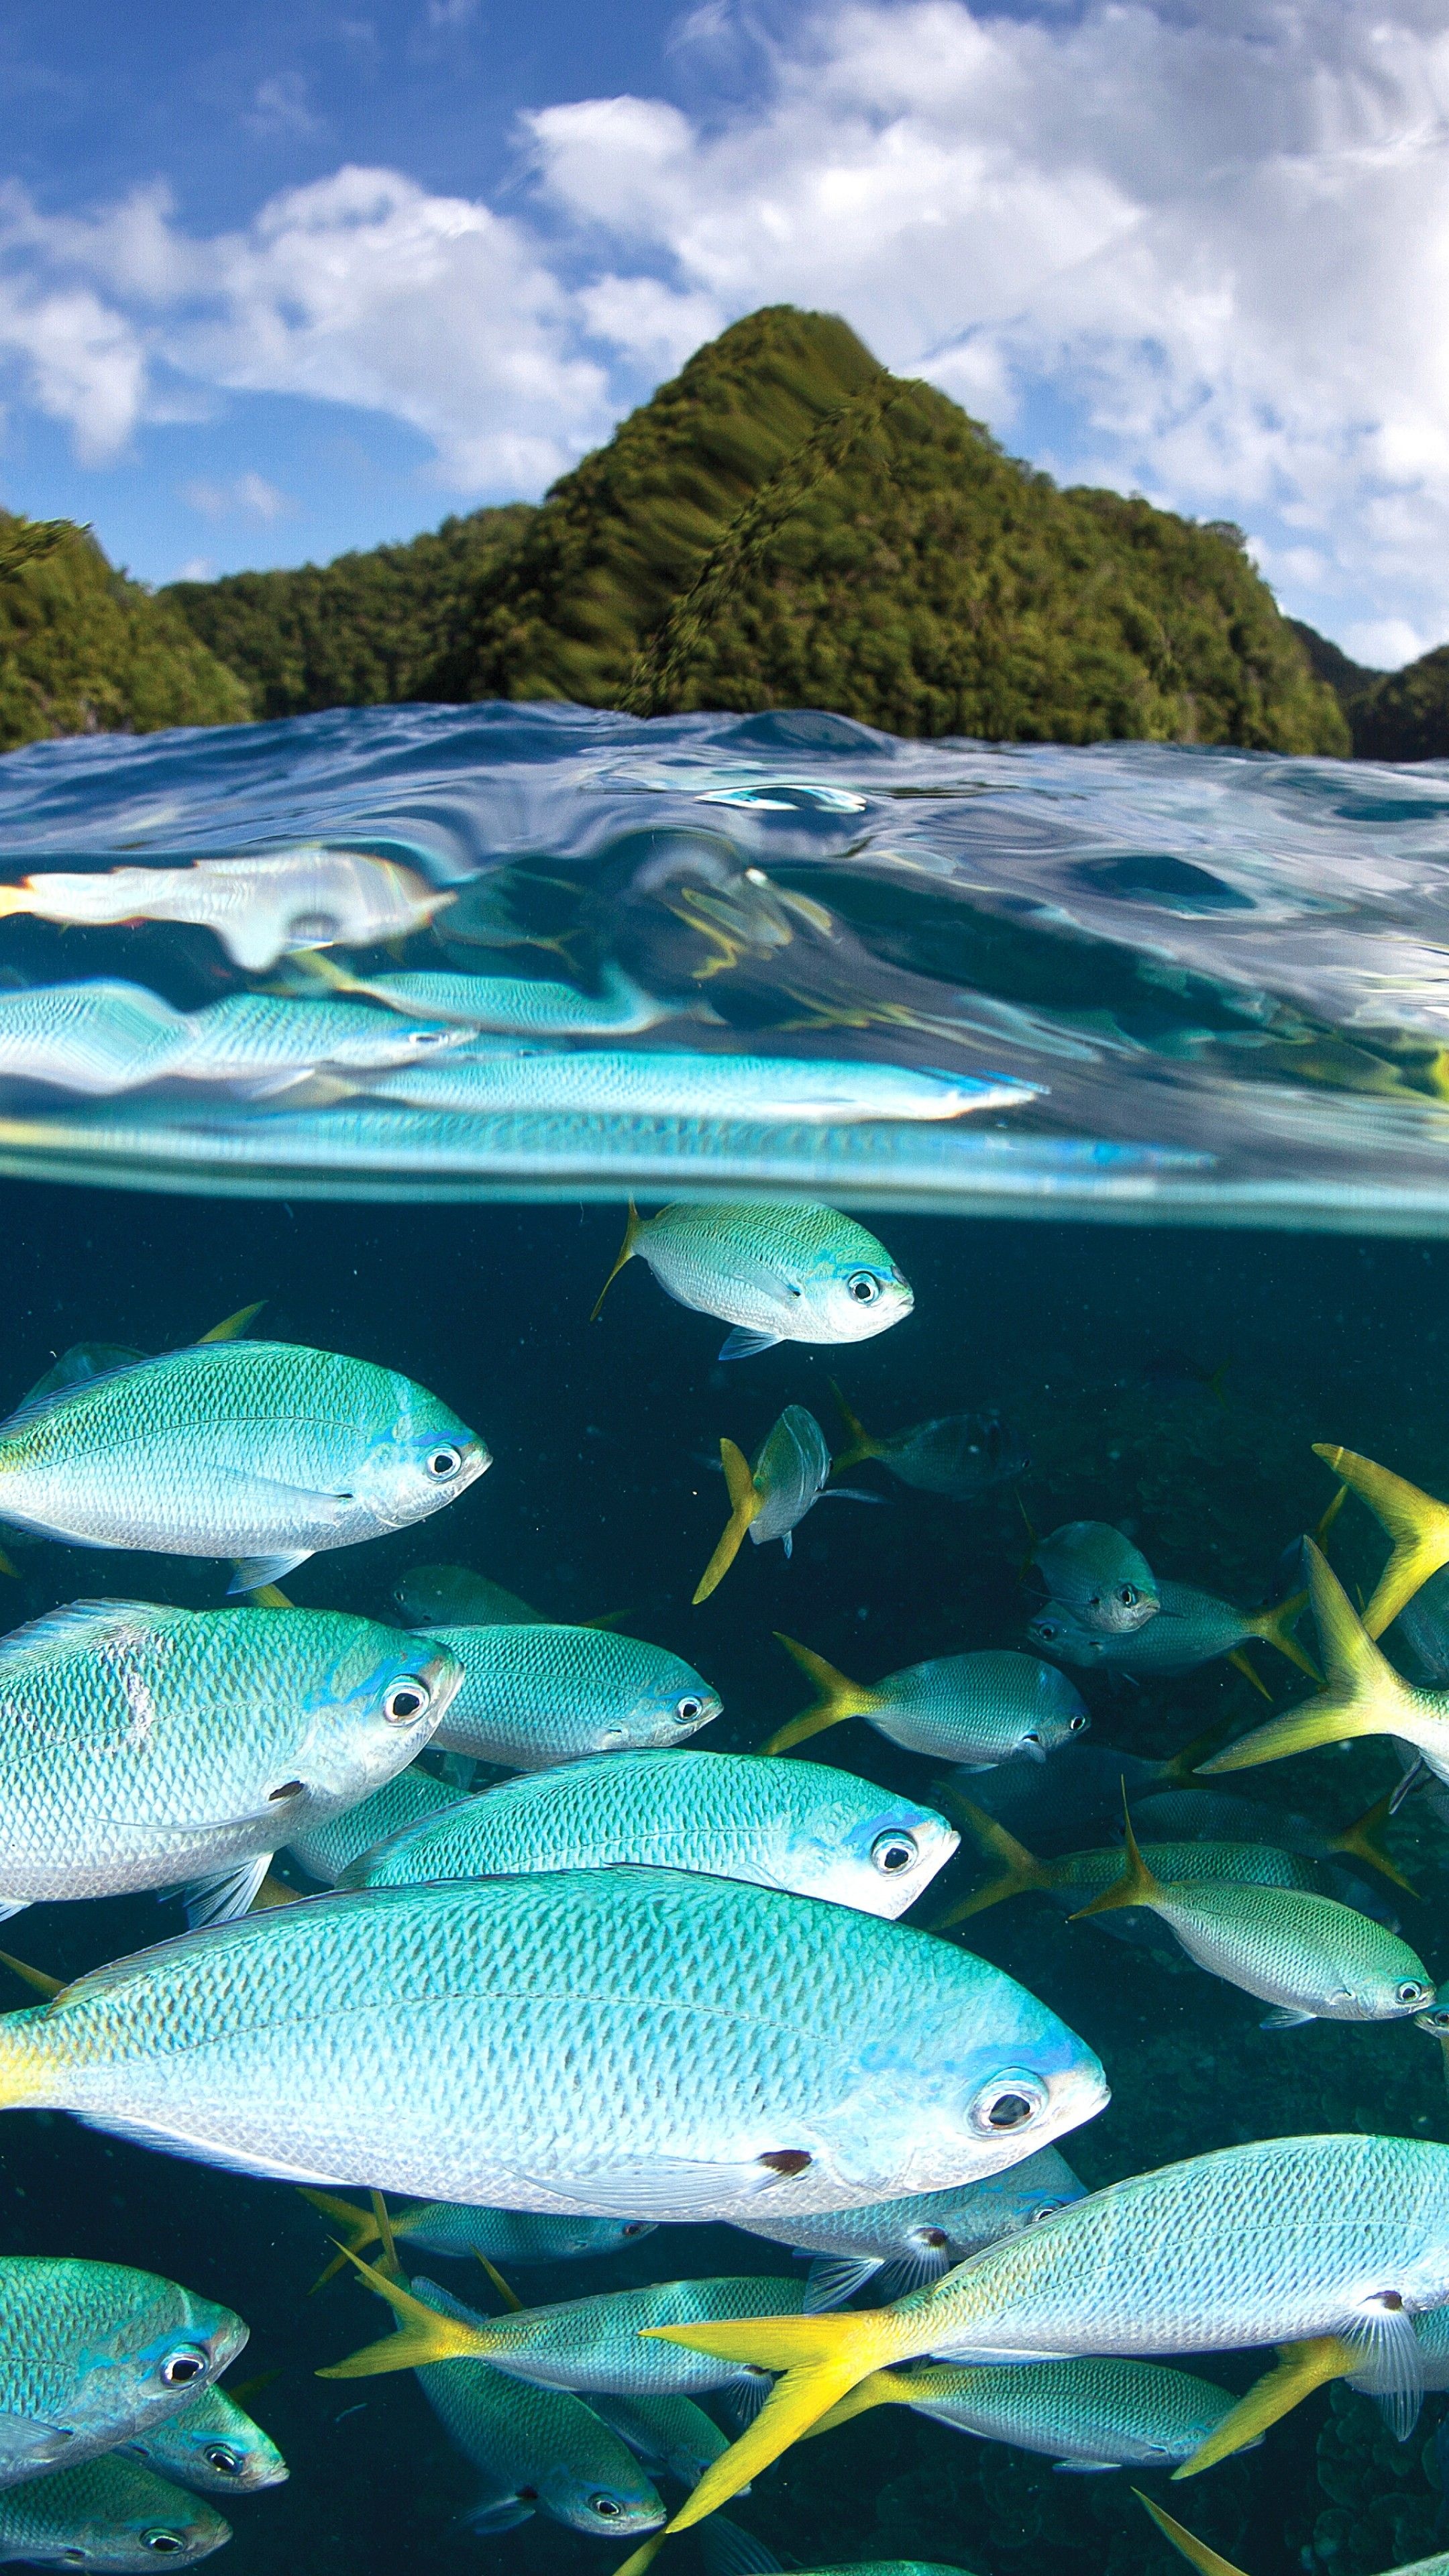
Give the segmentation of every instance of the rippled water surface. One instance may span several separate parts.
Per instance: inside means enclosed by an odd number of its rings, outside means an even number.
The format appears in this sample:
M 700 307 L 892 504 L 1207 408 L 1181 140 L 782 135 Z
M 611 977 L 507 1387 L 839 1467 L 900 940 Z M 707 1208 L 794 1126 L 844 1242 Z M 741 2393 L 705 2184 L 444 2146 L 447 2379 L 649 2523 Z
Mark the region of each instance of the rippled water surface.
M 4 875 L 276 851 L 306 841 L 403 859 L 455 898 L 406 948 L 405 966 L 555 977 L 598 991 L 614 967 L 688 1013 L 624 1044 L 878 1059 L 1013 1076 L 1040 1087 L 1024 1107 L 943 1125 L 764 1126 L 748 1117 L 484 1116 L 345 1099 L 307 1107 L 142 1093 L 95 1106 L 12 1084 L 0 1107 L 0 1156 L 9 1171 L 278 1194 L 559 1196 L 750 1187 L 826 1193 L 842 1205 L 1078 1213 L 1444 1231 L 1449 1064 L 1449 772 L 1131 744 L 1088 749 L 900 742 L 823 713 L 637 721 L 570 707 L 351 710 L 282 725 L 36 746 L 0 766 L 0 861 Z M 0 925 L 0 971 L 25 984 L 121 975 L 193 1010 L 243 982 L 207 931 L 155 926 L 82 931 L 15 919 Z M 346 959 L 354 972 L 396 967 L 382 951 Z

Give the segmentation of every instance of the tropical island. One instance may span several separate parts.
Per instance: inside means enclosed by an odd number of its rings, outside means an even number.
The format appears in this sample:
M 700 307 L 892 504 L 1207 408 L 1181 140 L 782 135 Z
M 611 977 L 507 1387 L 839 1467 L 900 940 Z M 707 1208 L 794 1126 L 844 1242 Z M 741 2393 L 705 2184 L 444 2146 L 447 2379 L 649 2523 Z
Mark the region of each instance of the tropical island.
M 898 734 L 1073 743 L 1133 739 L 1410 760 L 1449 752 L 1449 646 L 1392 675 L 1366 670 L 1279 609 L 1232 523 L 1194 521 L 1103 489 L 1067 487 L 1015 460 L 939 388 L 887 372 L 839 318 L 773 306 L 740 321 L 703 348 L 543 499 L 452 516 L 413 541 L 345 554 L 329 564 L 176 583 L 153 593 L 111 566 L 88 530 L 0 517 L 0 749 L 74 732 L 235 723 L 380 703 L 550 698 L 650 715 L 705 708 L 824 707 Z

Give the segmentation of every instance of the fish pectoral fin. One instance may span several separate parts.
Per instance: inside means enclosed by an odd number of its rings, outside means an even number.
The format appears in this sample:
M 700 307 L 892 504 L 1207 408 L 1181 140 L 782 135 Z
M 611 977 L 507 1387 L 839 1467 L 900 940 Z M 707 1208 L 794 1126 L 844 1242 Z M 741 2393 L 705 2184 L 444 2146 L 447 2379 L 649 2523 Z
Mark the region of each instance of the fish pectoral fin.
M 1285 2005 L 1272 2008 L 1260 2021 L 1259 2027 L 1265 2030 L 1283 2030 L 1300 2027 L 1315 2020 L 1317 2016 L 1306 2010 L 1291 2006 Z
M 888 2263 L 880 2275 L 879 2288 L 892 2300 L 943 2276 L 953 2263 L 947 2247 L 942 2246 L 899 2257 Z
M 881 2258 L 818 2256 L 809 2262 L 803 2310 L 806 2314 L 824 2313 L 840 2306 L 881 2271 Z
M 783 2576 L 782 2563 L 774 2552 L 754 2535 L 720 2516 L 715 2516 L 701 2535 L 706 2576 Z M 626 2568 L 617 2571 L 617 2576 L 629 2576 Z
M 1371 2303 L 1366 2315 L 1347 2340 L 1357 2362 L 1351 2373 L 1353 2385 L 1376 2399 L 1396 2440 L 1407 2441 L 1417 2421 L 1424 2391 L 1423 2353 L 1415 2333 L 1412 2316 L 1394 2294 Z
M 314 1551 L 309 1548 L 300 1551 L 237 1559 L 233 1563 L 233 1575 L 227 1589 L 227 1598 L 246 1593 L 258 1593 L 269 1589 L 309 1560 Z
M 599 2168 L 585 2175 L 576 2173 L 565 2188 L 556 2177 L 524 2177 L 530 2184 L 586 2214 L 628 2217 L 688 2214 L 688 2219 L 702 2224 L 717 2205 L 774 2190 L 813 2161 L 803 2150 L 781 2150 L 776 2159 L 766 2155 L 733 2163 L 711 2163 L 655 2158 Z
M 0 2460 L 7 2471 L 34 2470 L 62 2462 L 74 2441 L 74 2434 L 69 2428 L 8 2412 L 0 2412 Z
M 460 2513 L 450 2526 L 450 2534 L 459 2535 L 487 2536 L 504 2532 L 524 2524 L 535 2515 L 536 2505 L 518 2493 L 500 2497 L 484 2496 Z
M 248 1912 L 265 1879 L 273 1854 L 264 1852 L 238 1865 L 187 1883 L 183 1892 L 188 1929 L 196 1930 L 233 1921 Z
M 760 1354 L 780 1344 L 784 1337 L 778 1331 L 737 1326 L 728 1334 L 717 1355 L 719 1362 L 733 1361 Z

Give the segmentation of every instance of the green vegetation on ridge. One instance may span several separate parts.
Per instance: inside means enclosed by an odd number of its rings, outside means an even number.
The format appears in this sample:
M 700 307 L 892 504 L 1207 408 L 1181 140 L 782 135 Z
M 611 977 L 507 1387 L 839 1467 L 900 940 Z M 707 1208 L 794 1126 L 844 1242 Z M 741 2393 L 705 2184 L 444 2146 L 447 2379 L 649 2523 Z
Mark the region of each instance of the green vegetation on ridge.
M 244 722 L 252 712 L 247 683 L 212 655 L 174 606 L 112 568 L 88 532 L 68 522 L 33 523 L 0 511 L 0 751 L 56 736 L 99 731 L 147 732 L 171 726 Z

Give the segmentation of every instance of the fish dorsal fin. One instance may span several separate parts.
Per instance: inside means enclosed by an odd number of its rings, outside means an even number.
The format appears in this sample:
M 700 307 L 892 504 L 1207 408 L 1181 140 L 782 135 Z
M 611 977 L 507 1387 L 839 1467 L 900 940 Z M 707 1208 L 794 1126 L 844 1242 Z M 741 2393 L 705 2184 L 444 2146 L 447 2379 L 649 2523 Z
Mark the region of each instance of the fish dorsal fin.
M 263 1299 L 246 1306 L 227 1317 L 198 1337 L 198 1345 L 225 1342 L 244 1337 L 251 1322 L 262 1310 L 267 1301 Z
M 87 1382 L 142 1363 L 148 1355 L 130 1347 L 88 1340 L 69 1347 L 26 1393 L 16 1410 L 23 1410 L 67 1387 Z
M 125 1628 L 133 1629 L 139 1624 L 150 1630 L 159 1620 L 186 1618 L 188 1614 L 143 1601 L 91 1599 L 64 1604 L 0 1638 L 0 1670 L 11 1663 L 66 1651 L 82 1651 Z

